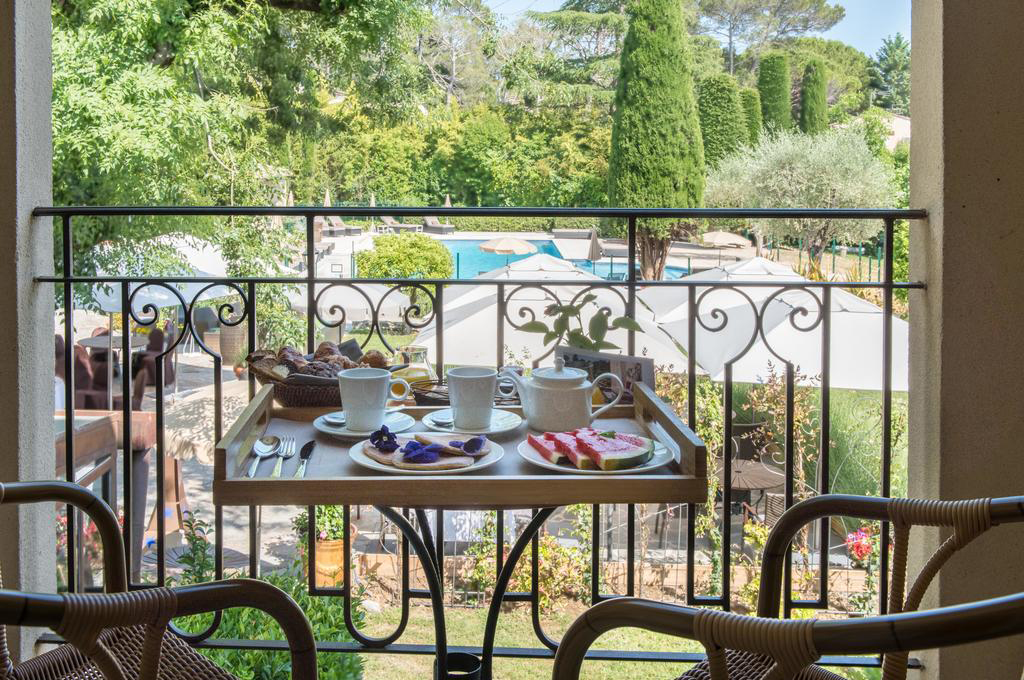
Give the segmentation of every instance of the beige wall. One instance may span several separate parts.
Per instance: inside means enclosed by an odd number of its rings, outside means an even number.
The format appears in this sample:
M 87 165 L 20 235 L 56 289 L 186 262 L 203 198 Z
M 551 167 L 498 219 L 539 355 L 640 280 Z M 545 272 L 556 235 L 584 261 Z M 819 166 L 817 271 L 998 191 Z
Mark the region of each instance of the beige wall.
M 4 434 L 4 446 L 0 448 L 0 480 L 54 478 L 52 365 L 48 364 L 52 342 L 53 286 L 35 284 L 32 277 L 52 271 L 52 238 L 49 220 L 31 220 L 32 207 L 51 203 L 50 48 L 50 3 L 38 0 L 0 1 L 0 241 L 3 245 L 0 268 L 0 346 L 7 348 L 7 359 L 0 363 L 0 429 Z M 0 556 L 5 586 L 31 590 L 54 591 L 54 509 L 46 504 L 17 510 L 6 508 L 0 513 Z M 32 649 L 33 630 L 10 630 L 12 651 L 17 655 Z
M 927 291 L 913 293 L 911 315 L 910 495 L 948 499 L 1024 494 L 1024 193 L 1024 3 L 1019 0 L 913 0 L 912 148 L 911 205 L 929 210 L 930 220 L 914 225 L 911 237 L 911 277 L 928 282 Z M 929 606 L 954 604 L 1024 590 L 1024 525 L 995 529 L 952 561 L 932 589 Z M 1014 639 L 925 654 L 925 678 L 1019 679 L 1024 661 L 1024 640 Z M 937 536 L 931 532 L 918 544 L 917 565 L 935 545 Z

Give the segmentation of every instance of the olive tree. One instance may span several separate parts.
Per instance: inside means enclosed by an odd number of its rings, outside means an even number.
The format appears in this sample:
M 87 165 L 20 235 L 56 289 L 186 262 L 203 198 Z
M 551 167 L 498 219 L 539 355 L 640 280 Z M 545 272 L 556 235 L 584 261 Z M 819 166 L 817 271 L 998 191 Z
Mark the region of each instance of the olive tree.
M 894 199 L 889 166 L 870 152 L 862 131 L 855 126 L 812 135 L 783 131 L 765 136 L 759 146 L 746 149 L 724 160 L 709 174 L 705 198 L 708 205 L 716 207 L 839 209 L 884 208 L 893 206 Z M 802 239 L 811 257 L 819 264 L 822 253 L 833 239 L 849 243 L 856 243 L 877 234 L 882 225 L 876 220 L 805 219 L 766 219 L 753 221 L 751 225 L 759 237 Z

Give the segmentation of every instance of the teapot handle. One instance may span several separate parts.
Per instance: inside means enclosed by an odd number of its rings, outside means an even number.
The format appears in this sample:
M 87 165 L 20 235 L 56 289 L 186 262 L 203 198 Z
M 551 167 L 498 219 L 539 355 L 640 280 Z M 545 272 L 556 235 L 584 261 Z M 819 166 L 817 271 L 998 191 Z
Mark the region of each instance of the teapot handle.
M 519 396 L 518 381 L 521 378 L 513 371 L 507 367 L 503 367 L 498 373 L 496 385 L 496 391 L 501 397 L 510 398 Z M 503 378 L 507 380 L 507 384 L 503 380 Z M 505 390 L 508 386 L 508 391 Z
M 605 373 L 596 377 L 592 382 L 595 386 L 603 379 L 608 378 L 614 383 L 618 385 L 618 392 L 615 398 L 609 403 L 603 406 L 591 414 L 590 419 L 591 424 L 595 420 L 602 414 L 618 403 L 621 399 L 625 390 L 624 385 L 619 376 L 612 373 Z

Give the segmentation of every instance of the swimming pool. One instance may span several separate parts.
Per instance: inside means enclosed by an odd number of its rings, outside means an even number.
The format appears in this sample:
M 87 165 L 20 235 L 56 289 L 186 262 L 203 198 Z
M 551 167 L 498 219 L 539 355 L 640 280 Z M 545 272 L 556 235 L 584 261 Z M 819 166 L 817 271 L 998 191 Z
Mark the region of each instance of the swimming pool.
M 445 239 L 441 241 L 452 255 L 453 261 L 454 279 L 470 279 L 486 272 L 506 266 L 506 264 L 527 258 L 532 255 L 502 255 L 481 251 L 479 246 L 485 240 L 467 239 Z M 621 276 L 624 280 L 627 270 L 627 262 L 623 259 L 616 259 L 611 261 L 595 263 L 587 260 L 569 260 L 582 271 L 590 272 L 602 278 L 607 278 L 612 275 Z M 537 249 L 537 253 L 544 253 L 560 259 L 566 259 L 552 240 L 529 240 Z M 665 266 L 665 279 L 676 279 L 688 274 L 686 267 Z
M 441 241 L 452 255 L 453 260 L 454 278 L 461 279 L 468 279 L 473 278 L 483 273 L 506 266 L 506 264 L 530 257 L 530 255 L 503 255 L 481 251 L 479 247 L 485 240 L 464 239 L 446 239 Z M 529 240 L 537 249 L 537 253 L 544 253 L 564 260 L 562 254 L 551 240 Z

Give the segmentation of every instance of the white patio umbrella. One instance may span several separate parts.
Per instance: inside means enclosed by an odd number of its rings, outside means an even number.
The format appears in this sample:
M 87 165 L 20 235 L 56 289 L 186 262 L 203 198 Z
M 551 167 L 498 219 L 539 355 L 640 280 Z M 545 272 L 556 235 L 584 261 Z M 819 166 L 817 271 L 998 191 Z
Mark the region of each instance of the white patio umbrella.
M 754 257 L 679 278 L 680 282 L 697 282 L 706 281 L 725 282 L 737 284 L 746 281 L 777 281 L 781 283 L 806 281 L 803 277 L 784 265 L 759 257 Z M 652 311 L 657 322 L 665 323 L 685 318 L 688 312 L 689 287 L 649 287 L 638 291 L 638 299 Z M 744 300 L 735 293 L 709 292 L 702 302 L 702 307 L 742 304 Z M 745 287 L 742 291 L 758 303 L 777 289 L 770 288 Z M 695 287 L 695 295 L 698 300 L 710 289 L 706 287 Z
M 527 241 L 512 237 L 499 237 L 480 244 L 479 249 L 485 252 L 508 255 L 525 255 L 532 254 L 537 252 L 537 247 Z
M 588 250 L 587 260 L 594 262 L 601 260 L 603 256 L 603 250 L 596 229 L 592 229 L 591 232 Z
M 727 289 L 710 291 L 701 299 L 706 288 L 696 288 L 700 303 L 695 328 L 695 360 L 715 381 L 725 380 L 725 363 L 733 360 L 733 382 L 759 383 L 768 379 L 770 362 L 778 373 L 785 372 L 784 360 L 792 362 L 797 372 L 805 376 L 800 384 L 818 384 L 822 373 L 823 323 L 810 329 L 821 316 L 816 298 L 823 300 L 822 288 L 791 289 L 780 292 L 780 288 L 739 286 L 739 292 Z M 882 387 L 882 309 L 840 288 L 831 288 L 830 383 L 832 387 L 879 391 Z M 895 391 L 906 391 L 908 387 L 909 326 L 904 320 L 892 317 L 892 386 Z M 731 269 L 736 282 L 736 270 L 746 271 L 752 280 L 751 270 L 774 270 L 776 274 L 761 274 L 760 280 L 779 280 L 780 284 L 807 281 L 787 268 L 755 258 L 710 271 L 722 274 L 722 269 Z M 687 292 L 678 291 L 682 309 L 662 309 L 662 318 L 674 319 L 660 324 L 662 329 L 688 351 Z M 756 316 L 763 307 L 762 334 L 758 332 Z M 651 300 L 655 306 L 666 301 L 641 294 L 641 299 Z
M 445 362 L 449 364 L 480 365 L 494 365 L 497 355 L 498 333 L 498 313 L 497 290 L 494 285 L 467 286 L 446 300 L 444 319 L 445 347 Z M 517 281 L 538 280 L 579 281 L 581 285 L 601 279 L 564 261 L 546 254 L 537 254 L 475 278 L 490 281 L 507 281 L 505 295 L 512 293 Z M 677 369 L 685 365 L 685 359 L 669 338 L 656 327 L 649 314 L 645 313 L 637 320 L 645 332 L 636 334 L 636 354 L 650 357 L 659 365 L 674 365 Z M 538 288 L 522 288 L 514 293 L 507 304 L 508 317 L 518 325 L 533 318 L 545 320 L 544 310 L 553 300 Z M 505 319 L 501 319 L 504 330 L 504 346 L 516 356 L 540 357 L 551 348 L 543 344 L 543 334 L 518 331 Z M 622 315 L 623 303 L 616 293 L 605 289 L 595 289 L 596 304 L 610 307 L 613 315 Z M 430 361 L 436 361 L 436 325 L 432 325 L 419 333 L 413 344 L 427 346 Z M 581 286 L 547 285 L 548 289 L 566 303 L 581 290 Z M 628 336 L 624 330 L 609 331 L 607 339 L 625 350 Z M 549 356 L 543 363 L 552 363 Z
M 702 242 L 706 245 L 718 247 L 748 247 L 752 244 L 745 237 L 730 232 L 722 231 L 709 231 L 702 235 Z
M 331 306 L 337 306 L 344 310 L 346 321 L 351 322 L 369 321 L 372 316 L 370 304 L 377 305 L 391 288 L 381 284 L 357 282 L 358 291 L 347 285 L 318 284 L 315 288 L 315 295 L 326 289 L 319 299 L 318 306 L 320 315 L 327 320 L 336 320 L 339 315 L 331 313 Z M 388 295 L 380 310 L 379 320 L 400 321 L 403 313 L 411 304 L 408 296 L 399 290 Z M 305 285 L 297 288 L 290 288 L 287 294 L 290 306 L 296 312 L 303 315 L 307 313 L 308 306 Z M 359 291 L 364 291 L 369 298 L 369 302 Z

